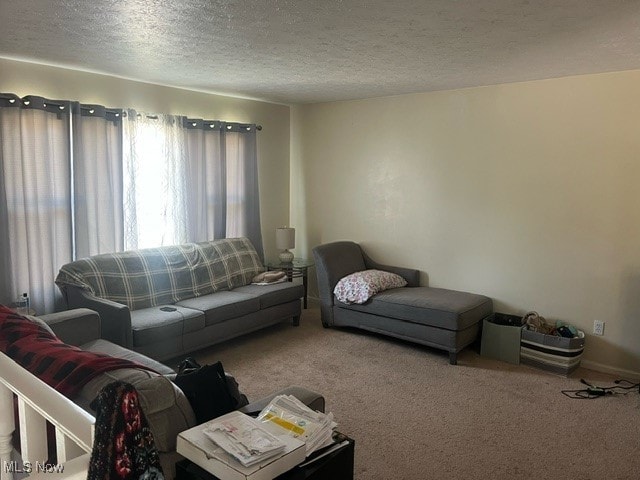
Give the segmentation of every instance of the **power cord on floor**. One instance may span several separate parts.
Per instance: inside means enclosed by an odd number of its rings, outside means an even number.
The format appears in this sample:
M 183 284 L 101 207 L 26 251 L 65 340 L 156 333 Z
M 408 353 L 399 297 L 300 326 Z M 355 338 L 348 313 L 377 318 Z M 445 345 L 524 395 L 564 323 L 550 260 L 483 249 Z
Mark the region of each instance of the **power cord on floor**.
M 573 399 L 596 399 L 604 396 L 617 395 L 625 395 L 629 393 L 633 390 L 637 389 L 640 395 L 640 383 L 635 383 L 624 379 L 614 380 L 615 386 L 607 387 L 599 387 L 592 384 L 581 378 L 580 382 L 586 385 L 587 389 L 573 390 L 564 390 L 560 392 L 566 396 Z

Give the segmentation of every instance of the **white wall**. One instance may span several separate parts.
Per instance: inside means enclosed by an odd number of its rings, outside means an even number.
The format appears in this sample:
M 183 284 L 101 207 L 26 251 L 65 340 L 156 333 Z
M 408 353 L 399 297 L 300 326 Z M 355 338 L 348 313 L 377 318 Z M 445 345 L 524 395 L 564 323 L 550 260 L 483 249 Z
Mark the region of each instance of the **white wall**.
M 144 83 L 106 76 L 9 60 L 0 58 L 0 91 L 21 96 L 36 95 L 54 99 L 76 100 L 85 103 L 101 104 L 110 107 L 134 108 L 144 112 L 187 115 L 195 118 L 216 119 L 246 123 L 255 123 L 263 125 L 263 130 L 257 134 L 259 177 L 263 239 L 267 257 L 276 257 L 275 242 L 275 227 L 287 224 L 289 219 L 289 176 L 290 110 L 288 106 L 196 92 Z
M 534 309 L 547 318 L 568 321 L 591 334 L 594 318 L 606 321 L 605 337 L 587 337 L 583 364 L 625 373 L 640 372 L 640 79 L 640 70 L 459 90 L 293 107 L 292 113 L 291 224 L 298 228 L 296 255 L 308 255 L 314 245 L 341 239 L 359 241 L 376 260 L 421 269 L 424 284 L 481 293 L 494 298 L 496 311 L 521 314 Z

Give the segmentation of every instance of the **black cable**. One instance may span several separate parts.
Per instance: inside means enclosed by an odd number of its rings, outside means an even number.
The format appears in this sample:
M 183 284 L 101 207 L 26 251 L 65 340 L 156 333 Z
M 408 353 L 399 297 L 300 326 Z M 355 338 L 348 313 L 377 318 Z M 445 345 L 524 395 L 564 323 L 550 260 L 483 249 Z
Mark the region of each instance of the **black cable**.
M 594 395 L 590 394 L 588 390 L 562 390 L 561 393 L 566 396 L 572 399 L 591 399 L 600 398 L 601 395 Z
M 635 389 L 637 386 L 640 394 L 640 383 L 634 383 L 630 381 L 624 379 L 620 379 L 613 382 L 617 384 L 622 383 L 630 384 L 629 385 L 628 387 L 619 386 L 616 388 L 631 389 Z
M 592 384 L 581 378 L 580 382 L 588 386 L 586 389 L 572 390 L 564 390 L 560 392 L 566 396 L 573 399 L 596 399 L 604 396 L 617 395 L 627 395 L 632 390 L 638 389 L 638 393 L 640 393 L 640 383 L 636 383 L 623 379 L 618 379 L 613 382 L 617 385 L 610 387 L 599 387 Z

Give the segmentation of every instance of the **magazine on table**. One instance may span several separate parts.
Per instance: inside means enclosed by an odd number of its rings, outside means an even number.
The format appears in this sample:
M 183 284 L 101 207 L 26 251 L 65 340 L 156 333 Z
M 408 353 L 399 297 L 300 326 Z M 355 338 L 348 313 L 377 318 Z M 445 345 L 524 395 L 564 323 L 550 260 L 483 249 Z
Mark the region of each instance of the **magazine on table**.
M 305 442 L 307 456 L 317 450 L 333 443 L 332 435 L 337 425 L 334 421 L 332 413 L 325 414 L 311 409 L 295 397 L 291 395 L 278 395 L 260 412 L 257 418 L 270 432 L 276 435 L 286 434 Z

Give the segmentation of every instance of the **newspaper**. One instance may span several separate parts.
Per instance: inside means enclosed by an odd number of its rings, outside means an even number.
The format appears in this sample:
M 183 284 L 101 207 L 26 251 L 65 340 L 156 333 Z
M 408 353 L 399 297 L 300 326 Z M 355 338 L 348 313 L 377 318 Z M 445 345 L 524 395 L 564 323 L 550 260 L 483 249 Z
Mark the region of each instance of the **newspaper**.
M 246 415 L 238 415 L 234 416 L 226 416 L 218 421 L 212 421 L 203 429 L 203 433 L 220 447 L 239 461 L 243 465 L 248 467 L 272 457 L 283 452 L 286 445 L 263 427 L 261 423 Z
M 326 414 L 312 410 L 294 396 L 288 395 L 278 395 L 260 412 L 257 418 L 272 433 L 276 435 L 287 434 L 305 442 L 307 457 L 315 451 L 332 443 L 333 430 L 338 426 L 334 421 L 332 413 Z

